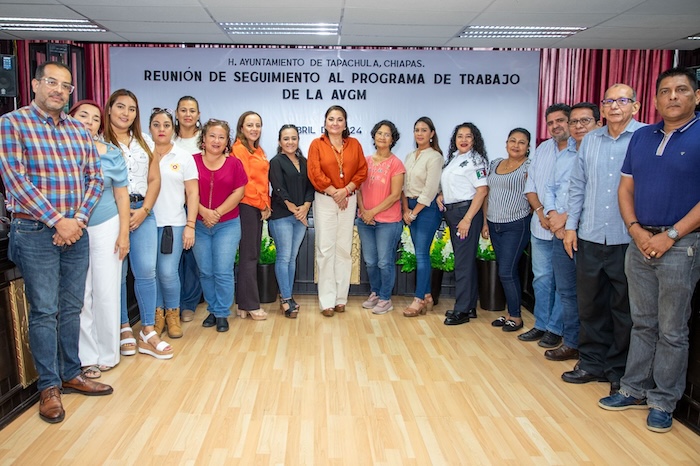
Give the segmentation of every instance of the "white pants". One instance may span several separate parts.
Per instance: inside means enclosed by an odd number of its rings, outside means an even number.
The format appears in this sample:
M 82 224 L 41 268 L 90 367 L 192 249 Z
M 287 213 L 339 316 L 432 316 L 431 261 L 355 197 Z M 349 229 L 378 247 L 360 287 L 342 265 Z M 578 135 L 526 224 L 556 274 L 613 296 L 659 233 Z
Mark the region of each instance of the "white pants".
M 356 214 L 357 199 L 355 195 L 348 197 L 348 205 L 345 210 L 341 210 L 332 197 L 317 193 L 315 194 L 314 211 L 315 239 L 316 262 L 318 275 L 318 295 L 321 309 L 333 308 L 337 304 L 346 304 L 349 291 L 352 262 L 351 255 L 354 221 Z
M 119 216 L 114 217 L 98 225 L 88 227 L 89 243 L 89 266 L 87 274 L 83 307 L 80 316 L 79 356 L 82 367 L 98 364 L 112 367 L 119 363 L 120 355 L 120 322 L 121 276 L 122 262 L 114 250 L 119 231 Z

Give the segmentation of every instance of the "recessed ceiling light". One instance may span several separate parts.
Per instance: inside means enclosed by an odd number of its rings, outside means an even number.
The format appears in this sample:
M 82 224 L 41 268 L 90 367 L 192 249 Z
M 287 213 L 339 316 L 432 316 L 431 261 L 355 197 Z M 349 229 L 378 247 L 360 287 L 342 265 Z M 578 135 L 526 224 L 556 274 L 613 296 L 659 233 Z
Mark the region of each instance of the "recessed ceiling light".
M 104 28 L 85 19 L 67 19 L 45 18 L 29 18 L 7 17 L 0 17 L 0 30 L 25 31 L 73 32 L 107 32 Z
M 695 35 L 697 36 L 689 36 L 688 39 L 691 40 L 700 40 L 700 35 Z
M 265 35 L 296 34 L 319 35 L 337 35 L 339 30 L 339 23 L 259 23 L 255 22 L 251 23 L 233 23 L 225 22 L 218 25 L 228 34 Z
M 503 38 L 511 39 L 514 38 L 561 38 L 569 36 L 586 29 L 585 27 L 534 26 L 468 26 L 457 36 L 460 38 L 475 38 L 480 39 Z

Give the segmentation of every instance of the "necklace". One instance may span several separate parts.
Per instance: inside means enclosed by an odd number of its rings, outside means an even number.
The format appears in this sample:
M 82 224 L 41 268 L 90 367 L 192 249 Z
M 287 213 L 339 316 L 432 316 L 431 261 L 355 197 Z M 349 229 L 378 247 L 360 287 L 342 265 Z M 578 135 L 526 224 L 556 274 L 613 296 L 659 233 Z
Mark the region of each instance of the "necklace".
M 341 149 L 339 150 L 333 145 L 332 145 L 337 163 L 339 168 L 340 178 L 343 179 L 344 177 L 343 167 L 344 157 L 344 146 L 341 146 Z
M 162 153 L 158 152 L 154 146 L 154 148 L 153 153 L 154 151 L 154 154 L 158 155 L 160 161 L 165 155 L 169 154 L 172 149 L 172 144 L 170 144 L 166 150 Z

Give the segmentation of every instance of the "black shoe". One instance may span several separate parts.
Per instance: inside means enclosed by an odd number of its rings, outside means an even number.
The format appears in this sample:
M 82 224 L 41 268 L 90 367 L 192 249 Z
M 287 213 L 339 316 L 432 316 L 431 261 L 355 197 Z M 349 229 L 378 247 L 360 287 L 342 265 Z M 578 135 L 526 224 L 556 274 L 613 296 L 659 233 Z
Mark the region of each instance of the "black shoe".
M 561 377 L 566 383 L 581 384 L 592 382 L 603 382 L 608 380 L 604 377 L 593 374 L 584 370 L 579 367 L 573 369 L 575 370 L 564 372 Z
M 562 340 L 562 337 L 551 332 L 548 331 L 547 330 L 538 343 L 539 347 L 550 348 L 554 348 L 560 345 Z
M 620 382 L 618 381 L 614 382 L 611 382 L 610 387 L 610 396 L 612 396 L 616 394 L 620 389 Z
M 202 324 L 203 327 L 212 327 L 216 325 L 216 318 L 214 314 L 210 313 L 204 320 Z
M 523 323 L 522 319 L 521 322 L 517 323 L 513 320 L 509 319 L 507 319 L 504 324 L 502 328 L 502 331 L 507 332 L 514 332 L 523 328 Z
M 217 317 L 216 320 L 216 331 L 219 332 L 227 332 L 229 329 L 229 325 L 228 321 L 226 317 Z
M 522 334 L 518 335 L 518 339 L 522 341 L 528 342 L 540 340 L 544 336 L 546 332 L 540 329 L 532 328 L 532 329 Z
M 477 313 L 476 308 L 472 308 L 467 311 L 467 314 L 470 319 L 474 319 L 477 318 Z
M 454 314 L 455 311 L 453 310 L 448 310 L 445 312 L 445 316 L 448 317 L 449 317 Z
M 468 311 L 456 312 L 458 311 L 452 311 L 445 320 L 444 323 L 446 325 L 458 325 L 469 322 L 470 318 Z

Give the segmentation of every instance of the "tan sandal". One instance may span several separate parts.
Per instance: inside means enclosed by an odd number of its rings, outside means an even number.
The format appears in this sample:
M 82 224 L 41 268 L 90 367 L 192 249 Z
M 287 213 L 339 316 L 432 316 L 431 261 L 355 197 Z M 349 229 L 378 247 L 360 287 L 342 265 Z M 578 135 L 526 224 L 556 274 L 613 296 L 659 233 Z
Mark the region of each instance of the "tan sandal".
M 158 334 L 155 330 L 144 336 L 143 331 L 139 332 L 141 341 L 138 343 L 140 353 L 151 355 L 157 359 L 163 360 L 172 358 L 174 354 L 173 349 L 166 341 L 161 341 L 155 346 L 147 341 Z
M 410 306 L 403 311 L 403 315 L 407 317 L 414 317 L 420 315 L 425 315 L 427 311 L 425 301 L 421 299 L 416 297 L 413 301 Z
M 252 311 L 248 311 L 248 313 L 251 317 L 254 320 L 258 321 L 262 320 L 266 320 L 267 316 L 267 312 L 266 311 L 262 309 L 257 309 L 259 310 Z
M 90 365 L 92 366 L 87 366 L 82 368 L 82 372 L 83 376 L 89 379 L 97 379 L 101 377 L 101 371 L 97 365 Z
M 237 309 L 237 314 L 240 318 L 244 319 L 248 317 L 249 313 L 248 311 L 240 310 L 242 309 Z
M 134 338 L 133 329 L 130 327 L 125 327 L 120 329 L 120 334 L 128 333 L 132 336 L 123 338 L 120 341 L 120 354 L 124 356 L 131 356 L 136 354 L 136 339 Z

